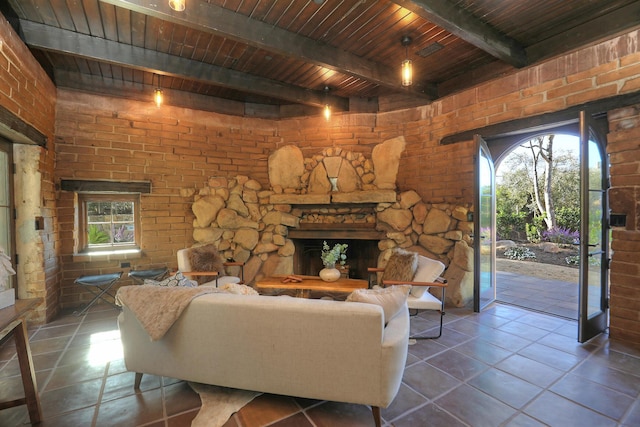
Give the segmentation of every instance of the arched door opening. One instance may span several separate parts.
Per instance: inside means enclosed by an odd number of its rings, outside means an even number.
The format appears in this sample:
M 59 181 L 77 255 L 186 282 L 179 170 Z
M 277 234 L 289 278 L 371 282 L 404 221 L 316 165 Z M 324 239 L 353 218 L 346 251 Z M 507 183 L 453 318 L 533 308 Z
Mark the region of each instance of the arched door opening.
M 521 306 L 529 309 L 572 319 L 578 319 L 579 281 L 580 181 L 580 137 L 574 133 L 542 133 L 534 136 L 529 135 L 524 139 L 514 141 L 496 161 L 496 299 L 501 302 Z
M 579 137 L 579 229 L 577 246 L 579 247 L 577 292 L 578 298 L 576 314 L 572 315 L 573 305 L 563 317 L 578 318 L 578 342 L 585 342 L 606 330 L 608 326 L 609 294 L 609 257 L 611 236 L 610 215 L 608 204 L 609 172 L 609 163 L 606 151 L 606 136 L 608 132 L 607 114 L 582 110 L 577 112 L 565 112 L 536 120 L 529 119 L 484 129 L 490 136 L 489 138 L 475 132 L 473 137 L 476 151 L 474 158 L 475 182 L 474 215 L 474 311 L 480 311 L 497 298 L 496 262 L 497 248 L 495 165 L 499 164 L 518 146 L 531 140 L 544 141 L 544 136 L 565 134 Z M 549 221 L 547 209 L 538 208 L 548 232 L 558 225 Z M 520 301 L 518 305 L 536 310 L 544 311 Z M 531 295 L 541 294 L 542 290 L 532 290 Z M 551 187 L 552 180 L 546 180 L 546 188 Z M 560 194 L 566 182 L 560 181 Z M 523 276 L 522 271 L 518 271 L 516 276 Z M 528 232 L 534 232 L 535 228 L 530 227 Z M 542 205 L 536 200 L 536 206 Z

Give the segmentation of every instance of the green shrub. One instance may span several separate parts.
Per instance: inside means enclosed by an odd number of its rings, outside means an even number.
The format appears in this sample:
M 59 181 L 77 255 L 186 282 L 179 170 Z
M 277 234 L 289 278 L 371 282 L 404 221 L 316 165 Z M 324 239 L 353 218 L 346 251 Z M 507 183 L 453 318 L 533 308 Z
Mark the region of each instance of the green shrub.
M 526 230 L 527 240 L 531 242 L 539 242 L 540 240 L 540 234 L 538 230 L 538 227 L 532 224 L 527 223 L 526 226 Z
M 558 227 L 567 229 L 572 230 L 580 230 L 580 207 L 561 207 L 556 209 L 556 220 Z
M 526 220 L 526 212 L 517 212 L 519 213 L 511 212 L 501 211 L 496 213 L 496 231 L 499 238 L 511 239 L 513 235 L 517 235 L 525 230 Z
M 101 244 L 110 242 L 110 238 L 109 234 L 105 232 L 95 225 L 90 225 L 88 229 L 88 236 L 89 244 Z

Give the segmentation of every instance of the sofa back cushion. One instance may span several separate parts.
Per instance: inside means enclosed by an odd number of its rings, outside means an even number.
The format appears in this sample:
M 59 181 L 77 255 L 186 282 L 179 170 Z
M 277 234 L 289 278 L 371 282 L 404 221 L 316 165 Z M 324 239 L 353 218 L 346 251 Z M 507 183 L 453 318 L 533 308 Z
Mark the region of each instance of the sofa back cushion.
M 406 302 L 411 286 L 407 285 L 400 285 L 385 288 L 371 289 L 358 289 L 354 291 L 347 297 L 346 301 L 367 303 L 372 304 L 377 304 L 383 308 L 385 325 L 405 307 Z

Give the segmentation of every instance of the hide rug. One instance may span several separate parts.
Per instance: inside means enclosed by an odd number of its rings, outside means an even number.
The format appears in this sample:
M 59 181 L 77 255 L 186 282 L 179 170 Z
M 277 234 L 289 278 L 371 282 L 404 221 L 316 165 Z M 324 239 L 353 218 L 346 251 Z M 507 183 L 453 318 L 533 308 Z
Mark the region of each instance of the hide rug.
M 197 415 L 192 422 L 192 427 L 220 427 L 224 425 L 232 415 L 262 393 L 258 392 L 230 388 L 192 382 L 189 382 L 190 387 L 199 394 L 202 404 L 201 408 Z

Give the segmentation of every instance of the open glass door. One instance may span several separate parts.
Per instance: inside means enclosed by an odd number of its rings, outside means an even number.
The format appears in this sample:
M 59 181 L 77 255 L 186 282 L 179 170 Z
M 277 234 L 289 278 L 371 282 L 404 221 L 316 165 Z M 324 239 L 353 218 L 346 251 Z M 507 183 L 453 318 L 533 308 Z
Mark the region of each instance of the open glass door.
M 607 327 L 608 293 L 608 261 L 609 233 L 607 217 L 608 207 L 606 195 L 607 173 L 607 166 L 605 153 L 603 145 L 599 143 L 594 128 L 584 111 L 580 113 L 581 195 L 580 259 L 579 298 L 579 311 L 578 342 L 584 342 L 604 331 Z
M 495 300 L 496 295 L 495 232 L 495 173 L 493 161 L 486 143 L 479 135 L 475 135 L 474 140 L 476 148 L 475 183 L 474 232 L 474 311 L 478 312 Z

